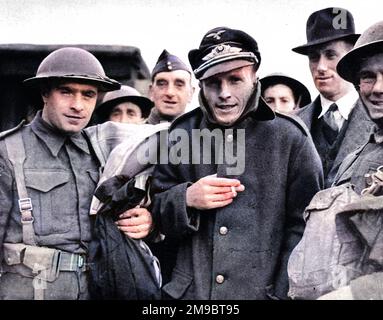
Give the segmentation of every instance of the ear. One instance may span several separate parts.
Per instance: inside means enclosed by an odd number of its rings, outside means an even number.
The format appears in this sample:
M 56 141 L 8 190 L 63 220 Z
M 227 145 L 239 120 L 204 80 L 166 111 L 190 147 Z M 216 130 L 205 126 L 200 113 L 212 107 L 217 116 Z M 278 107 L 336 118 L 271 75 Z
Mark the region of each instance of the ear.
M 191 103 L 193 98 L 193 96 L 195 92 L 195 87 L 193 86 L 191 86 L 190 91 L 188 102 L 189 103 Z
M 151 84 L 150 83 L 148 92 L 149 98 L 152 102 L 154 102 L 153 97 L 153 85 Z

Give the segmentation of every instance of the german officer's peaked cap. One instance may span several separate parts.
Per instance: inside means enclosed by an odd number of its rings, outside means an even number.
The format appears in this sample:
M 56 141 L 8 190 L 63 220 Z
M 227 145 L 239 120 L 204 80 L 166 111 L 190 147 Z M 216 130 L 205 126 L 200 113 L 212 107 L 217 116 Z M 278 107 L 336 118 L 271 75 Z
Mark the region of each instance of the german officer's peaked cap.
M 216 74 L 229 71 L 238 68 L 254 64 L 259 65 L 261 61 L 261 57 L 256 40 L 251 37 L 250 35 L 240 30 L 232 29 L 225 27 L 217 27 L 207 32 L 203 38 L 198 49 L 191 50 L 188 55 L 189 61 L 193 69 L 195 75 L 197 79 L 202 80 Z

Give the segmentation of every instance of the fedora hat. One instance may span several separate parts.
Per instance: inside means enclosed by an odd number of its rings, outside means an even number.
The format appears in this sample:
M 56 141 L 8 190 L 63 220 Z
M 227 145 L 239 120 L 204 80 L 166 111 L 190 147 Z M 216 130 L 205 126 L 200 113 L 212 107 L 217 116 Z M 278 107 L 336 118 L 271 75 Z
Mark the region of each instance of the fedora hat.
M 370 56 L 376 54 L 383 52 L 383 20 L 371 26 L 366 30 L 363 33 L 355 44 L 354 48 L 350 51 L 338 62 L 337 67 L 337 71 L 340 76 L 346 80 L 355 84 L 358 84 L 358 80 L 356 74 L 359 70 L 362 59 Z
M 282 73 L 272 73 L 260 79 L 261 85 L 262 96 L 264 96 L 264 92 L 268 87 L 273 86 L 279 84 L 283 84 L 290 88 L 293 92 L 295 100 L 298 101 L 298 108 L 303 107 L 311 103 L 311 96 L 309 91 L 306 86 L 299 81 Z
M 329 7 L 315 12 L 310 15 L 307 21 L 306 28 L 307 43 L 303 45 L 293 48 L 292 51 L 302 54 L 307 55 L 309 48 L 313 46 L 336 40 L 347 40 L 354 44 L 360 35 L 361 34 L 356 34 L 354 20 L 352 15 L 347 9 L 333 7 Z
M 119 104 L 125 102 L 131 102 L 137 105 L 141 109 L 142 117 L 146 119 L 149 115 L 151 110 L 154 105 L 151 100 L 143 96 L 134 88 L 126 85 L 122 85 L 120 89 L 115 91 L 109 92 L 105 94 L 100 102 L 95 109 L 95 113 L 102 119 L 106 120 L 114 107 Z

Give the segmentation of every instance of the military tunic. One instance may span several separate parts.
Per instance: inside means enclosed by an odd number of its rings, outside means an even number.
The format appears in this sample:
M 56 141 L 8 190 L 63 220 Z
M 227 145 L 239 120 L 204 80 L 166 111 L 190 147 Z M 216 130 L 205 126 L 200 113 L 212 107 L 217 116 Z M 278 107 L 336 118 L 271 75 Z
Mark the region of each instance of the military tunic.
M 82 133 L 67 135 L 57 131 L 44 122 L 40 112 L 30 125 L 23 126 L 20 130 L 23 138 L 26 156 L 24 166 L 25 182 L 28 194 L 32 201 L 34 221 L 33 225 L 38 246 L 44 246 L 72 253 L 86 254 L 92 235 L 91 221 L 89 215 L 90 202 L 98 180 L 98 164 L 91 154 L 88 144 Z M 4 140 L 2 138 L 0 145 L 0 246 L 4 243 L 22 243 L 21 215 L 18 206 L 18 197 L 12 165 L 9 161 Z M 9 274 L 3 274 L 0 283 L 0 298 L 12 298 L 11 294 L 1 290 Z M 16 298 L 29 298 L 20 293 L 15 293 Z M 54 295 L 50 298 L 63 298 Z M 30 279 L 22 279 L 23 282 Z
M 355 191 L 360 194 L 361 191 L 368 186 L 368 179 L 365 175 L 375 173 L 378 167 L 383 165 L 383 130 L 376 127 L 370 137 L 369 141 L 364 145 L 346 157 L 339 170 L 334 184 L 338 185 L 350 182 L 355 186 Z

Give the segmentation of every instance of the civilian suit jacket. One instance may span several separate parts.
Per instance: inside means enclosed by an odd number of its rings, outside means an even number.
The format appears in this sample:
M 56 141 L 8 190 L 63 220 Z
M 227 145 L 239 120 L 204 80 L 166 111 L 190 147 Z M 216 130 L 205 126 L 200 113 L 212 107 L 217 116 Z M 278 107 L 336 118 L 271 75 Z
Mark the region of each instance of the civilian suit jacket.
M 359 98 L 356 102 L 354 107 L 349 116 L 349 120 L 346 120 L 334 144 L 335 148 L 336 148 L 332 164 L 329 169 L 324 168 L 325 176 L 325 187 L 330 187 L 332 184 L 341 163 L 348 154 L 367 142 L 374 124 L 369 117 L 360 99 Z M 318 148 L 319 138 L 315 133 L 314 128 L 317 122 L 323 120 L 317 119 L 322 109 L 321 106 L 320 97 L 318 96 L 313 102 L 302 109 L 298 111 L 297 115 L 301 118 L 308 128 L 311 133 L 324 167 L 325 167 L 324 159 L 329 156 L 326 153 Z

